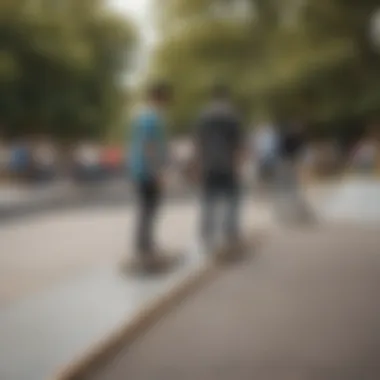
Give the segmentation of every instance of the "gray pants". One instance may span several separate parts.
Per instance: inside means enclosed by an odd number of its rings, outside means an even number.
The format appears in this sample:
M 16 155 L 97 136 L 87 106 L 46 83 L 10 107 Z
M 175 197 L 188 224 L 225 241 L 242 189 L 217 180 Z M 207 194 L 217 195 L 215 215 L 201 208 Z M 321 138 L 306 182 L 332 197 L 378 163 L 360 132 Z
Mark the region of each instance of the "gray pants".
M 297 171 L 296 164 L 291 161 L 284 160 L 278 163 L 275 185 L 275 199 L 274 199 L 277 218 L 284 223 L 307 223 L 314 220 L 313 214 L 307 203 L 302 191 L 299 178 Z
M 238 184 L 233 181 L 210 181 L 205 184 L 203 191 L 202 198 L 201 231 L 201 235 L 204 242 L 206 245 L 213 244 L 217 227 L 217 223 L 220 219 L 218 216 L 218 205 L 222 206 L 224 213 L 222 220 L 223 234 L 229 242 L 236 242 L 240 237 L 240 232 L 239 219 L 240 215 L 239 210 L 240 197 Z

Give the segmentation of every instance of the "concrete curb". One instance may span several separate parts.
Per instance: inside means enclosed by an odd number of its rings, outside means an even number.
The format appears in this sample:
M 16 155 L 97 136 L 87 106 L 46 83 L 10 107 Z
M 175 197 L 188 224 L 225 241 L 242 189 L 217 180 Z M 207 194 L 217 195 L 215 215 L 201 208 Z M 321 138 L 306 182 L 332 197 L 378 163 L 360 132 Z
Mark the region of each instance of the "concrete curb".
M 205 267 L 189 275 L 170 291 L 154 301 L 145 308 L 132 320 L 121 326 L 110 335 L 91 347 L 80 357 L 58 372 L 51 380 L 80 380 L 85 379 L 86 375 L 94 371 L 103 363 L 119 350 L 120 346 L 130 345 L 143 333 L 157 321 L 183 300 L 201 288 L 207 281 L 212 279 L 217 272 L 215 264 L 207 264 Z

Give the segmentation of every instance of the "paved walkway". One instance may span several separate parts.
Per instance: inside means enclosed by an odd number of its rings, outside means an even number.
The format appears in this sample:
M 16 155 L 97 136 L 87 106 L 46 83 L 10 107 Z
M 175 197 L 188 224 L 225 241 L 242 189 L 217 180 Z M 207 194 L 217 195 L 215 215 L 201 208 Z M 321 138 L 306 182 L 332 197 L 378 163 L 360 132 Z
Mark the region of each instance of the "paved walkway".
M 79 380 L 174 380 L 178 379 L 217 380 L 376 380 L 380 378 L 379 352 L 380 346 L 380 303 L 378 295 L 380 290 L 380 229 L 340 228 L 335 227 L 310 231 L 277 231 L 268 241 L 264 249 L 238 265 L 222 269 L 218 278 L 203 290 L 168 315 L 131 347 L 127 346 L 107 364 L 94 373 Z
M 134 229 L 134 210 L 128 206 L 117 210 L 99 209 L 90 211 L 64 212 L 46 215 L 14 224 L 0 226 L 0 308 L 16 302 L 21 299 L 30 297 L 46 288 L 60 284 L 98 267 L 116 265 L 132 251 L 132 237 Z M 162 215 L 158 224 L 158 238 L 162 245 L 176 251 L 182 251 L 194 238 L 198 214 L 198 208 L 194 201 L 182 204 L 170 203 L 163 206 Z M 266 228 L 272 225 L 273 219 L 270 210 L 264 205 L 247 200 L 244 209 L 244 226 L 249 229 L 253 225 L 259 228 Z
M 51 374 L 83 352 L 86 348 L 111 332 L 121 323 L 133 317 L 144 304 L 176 285 L 190 271 L 196 270 L 203 263 L 196 258 L 196 249 L 190 249 L 187 264 L 177 272 L 151 281 L 121 277 L 117 268 L 118 262 L 130 252 L 131 234 L 133 230 L 131 209 L 127 207 L 117 210 L 103 209 L 52 213 L 26 220 L 22 219 L 15 223 L 0 226 L 0 380 L 40 380 Z M 193 241 L 197 212 L 193 202 L 166 205 L 160 225 L 159 237 L 164 244 L 174 250 L 179 250 Z M 274 216 L 269 206 L 246 199 L 244 206 L 244 226 L 248 232 L 253 228 L 262 229 L 273 227 Z M 314 189 L 312 197 L 320 207 L 320 198 L 329 199 L 334 190 L 324 188 Z M 349 196 L 345 201 L 352 205 L 352 200 Z M 359 189 L 354 197 L 361 198 Z M 341 213 L 339 217 L 345 219 L 346 215 Z
M 380 182 L 377 178 L 353 176 L 348 178 L 338 187 L 332 192 L 329 200 L 322 211 L 326 217 L 331 221 L 340 221 L 345 220 L 349 222 L 375 223 L 380 221 Z
M 127 208 L 116 211 L 103 210 L 61 213 L 49 215 L 0 228 L 0 380 L 39 380 L 47 378 L 82 354 L 92 345 L 110 334 L 122 324 L 134 318 L 145 305 L 179 284 L 183 278 L 203 265 L 203 258 L 193 244 L 198 208 L 192 203 L 182 204 L 169 204 L 164 208 L 158 231 L 159 241 L 171 250 L 186 253 L 187 259 L 183 266 L 169 275 L 150 279 L 120 275 L 118 263 L 129 254 L 133 229 L 132 209 Z M 270 213 L 256 204 L 249 201 L 244 206 L 244 224 L 247 232 L 252 228 L 262 229 L 271 225 Z

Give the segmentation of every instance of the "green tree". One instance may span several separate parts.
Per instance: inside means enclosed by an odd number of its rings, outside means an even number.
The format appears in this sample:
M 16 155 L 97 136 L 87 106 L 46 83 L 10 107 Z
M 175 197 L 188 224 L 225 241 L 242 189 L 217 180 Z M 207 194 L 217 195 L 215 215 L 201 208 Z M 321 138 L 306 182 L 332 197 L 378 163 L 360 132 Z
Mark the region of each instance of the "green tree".
M 129 67 L 136 47 L 137 35 L 134 26 L 129 22 L 106 10 L 105 1 L 97 0 L 36 1 L 24 0 L 0 0 L 0 120 L 9 135 L 20 135 L 40 133 L 47 133 L 62 139 L 70 139 L 86 136 L 100 138 L 108 136 L 110 128 L 115 128 L 118 123 L 125 96 L 125 89 L 120 86 L 121 76 Z
M 187 128 L 190 118 L 198 108 L 210 83 L 220 78 L 233 85 L 241 106 L 248 118 L 262 114 L 286 114 L 308 119 L 310 123 L 321 129 L 337 128 L 354 123 L 360 124 L 379 111 L 380 100 L 379 79 L 379 55 L 370 33 L 371 20 L 379 8 L 379 0 L 332 0 L 328 1 L 312 0 L 195 0 L 190 2 L 183 0 L 169 0 L 160 3 L 160 8 L 157 14 L 163 41 L 158 48 L 152 66 L 152 75 L 166 76 L 172 79 L 178 91 L 178 104 L 174 111 L 177 128 Z

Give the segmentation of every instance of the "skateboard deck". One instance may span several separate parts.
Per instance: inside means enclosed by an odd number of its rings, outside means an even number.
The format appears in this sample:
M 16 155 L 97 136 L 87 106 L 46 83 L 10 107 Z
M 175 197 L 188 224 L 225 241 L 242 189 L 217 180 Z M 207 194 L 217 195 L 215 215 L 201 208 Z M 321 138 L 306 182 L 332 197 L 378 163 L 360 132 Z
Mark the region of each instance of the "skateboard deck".
M 184 260 L 184 256 L 182 253 L 178 252 L 161 251 L 146 257 L 139 256 L 135 255 L 122 264 L 122 268 L 123 272 L 134 275 L 145 275 L 164 274 L 176 269 Z
M 215 258 L 218 263 L 226 264 L 231 263 L 236 263 L 241 261 L 247 258 L 254 250 L 255 246 L 255 242 L 251 241 L 247 239 L 243 239 L 245 240 L 240 241 L 235 244 L 226 244 L 217 249 L 215 253 Z

